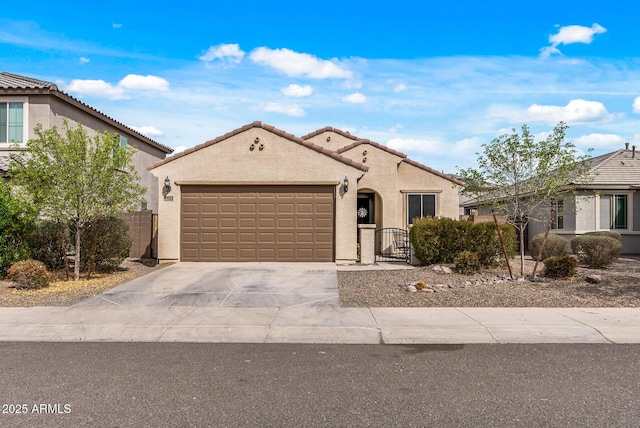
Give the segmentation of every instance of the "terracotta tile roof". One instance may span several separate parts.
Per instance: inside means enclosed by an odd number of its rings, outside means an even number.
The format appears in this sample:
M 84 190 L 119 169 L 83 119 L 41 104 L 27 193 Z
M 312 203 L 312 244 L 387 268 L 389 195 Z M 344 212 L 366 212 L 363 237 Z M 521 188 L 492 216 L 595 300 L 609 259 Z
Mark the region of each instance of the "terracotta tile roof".
M 353 148 L 363 144 L 368 144 L 372 146 L 404 159 L 407 158 L 407 155 L 401 152 L 392 149 L 382 144 L 366 139 L 361 139 L 353 143 L 343 147 L 335 151 L 340 154 Z
M 348 132 L 329 126 L 316 130 L 308 134 L 301 137 L 302 140 L 307 140 L 313 137 L 321 134 L 325 132 L 333 132 L 350 139 L 355 140 L 361 140 L 358 137 L 353 135 Z
M 147 167 L 148 170 L 152 169 L 197 151 L 226 140 L 231 137 L 253 128 L 262 128 L 274 134 L 299 144 L 348 165 L 364 171 L 368 171 L 368 167 L 360 163 L 354 161 L 331 150 L 304 140 L 301 138 L 259 121 L 254 122 L 243 126 L 213 139 L 200 144 L 155 163 Z
M 0 93 L 23 94 L 47 94 L 55 96 L 108 123 L 116 128 L 135 136 L 144 142 L 168 154 L 173 152 L 173 149 L 155 141 L 122 123 L 110 117 L 96 109 L 59 89 L 54 83 L 14 74 L 6 72 L 0 72 Z

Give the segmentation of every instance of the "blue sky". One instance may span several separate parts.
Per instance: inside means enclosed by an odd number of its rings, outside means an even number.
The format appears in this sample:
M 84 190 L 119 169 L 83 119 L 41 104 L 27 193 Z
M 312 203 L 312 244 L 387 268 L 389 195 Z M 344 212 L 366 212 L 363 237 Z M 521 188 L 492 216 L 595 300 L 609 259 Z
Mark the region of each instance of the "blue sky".
M 593 147 L 595 155 L 623 147 L 625 141 L 640 146 L 640 28 L 637 24 L 638 5 L 631 1 L 449 1 L 327 1 L 321 2 L 257 1 L 105 2 L 66 1 L 52 6 L 50 2 L 34 0 L 4 8 L 0 20 L 0 69 L 55 82 L 63 90 L 162 143 L 180 150 L 213 138 L 257 119 L 300 136 L 324 126 L 333 126 L 392 147 L 429 166 L 449 173 L 473 165 L 482 144 L 525 123 L 542 139 L 560 119 L 571 125 L 567 136 L 582 152 Z

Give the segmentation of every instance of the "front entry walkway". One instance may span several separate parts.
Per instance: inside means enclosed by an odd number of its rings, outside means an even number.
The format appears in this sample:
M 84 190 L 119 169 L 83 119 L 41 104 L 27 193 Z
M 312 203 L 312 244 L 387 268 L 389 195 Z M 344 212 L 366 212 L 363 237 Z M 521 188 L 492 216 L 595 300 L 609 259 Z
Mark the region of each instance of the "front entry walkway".
M 176 306 L 209 307 L 215 306 L 232 307 L 289 307 L 293 306 L 316 307 L 339 307 L 339 298 L 336 267 L 335 263 L 285 263 L 265 262 L 225 263 L 181 262 L 128 282 L 75 305 L 82 307 L 111 306 L 159 306 L 163 307 Z

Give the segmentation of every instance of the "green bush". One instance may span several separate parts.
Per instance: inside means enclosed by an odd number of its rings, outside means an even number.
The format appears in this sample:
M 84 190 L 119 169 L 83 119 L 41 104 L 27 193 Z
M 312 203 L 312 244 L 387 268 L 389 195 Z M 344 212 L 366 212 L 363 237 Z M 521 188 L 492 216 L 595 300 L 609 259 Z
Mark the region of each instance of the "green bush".
M 16 201 L 11 195 L 9 190 L 5 184 L 1 182 L 2 178 L 0 178 L 0 278 L 4 276 L 13 262 L 26 259 L 31 256 L 32 250 L 30 241 L 34 226 L 33 219 L 17 207 Z
M 44 263 L 47 268 L 52 271 L 58 270 L 64 268 L 64 254 L 73 248 L 69 246 L 72 244 L 68 226 L 51 221 L 42 221 L 36 224 L 33 240 L 33 258 Z M 62 234 L 65 244 L 65 249 L 63 252 L 62 244 L 60 240 L 60 234 Z
M 584 235 L 574 238 L 571 242 L 571 247 L 573 252 L 578 258 L 580 262 L 585 264 L 590 268 L 605 268 L 614 262 L 620 255 L 622 248 L 622 243 L 614 238 L 606 236 L 588 235 Z
M 14 262 L 7 271 L 7 278 L 11 281 L 17 284 L 19 288 L 32 289 L 37 289 L 47 287 L 52 280 L 56 278 L 50 274 L 43 263 L 39 261 L 31 259 Z
M 622 243 L 622 237 L 620 233 L 613 231 L 594 231 L 592 232 L 588 232 L 583 235 L 596 236 L 604 236 L 612 238 L 617 240 Z
M 133 240 L 129 234 L 129 227 L 123 219 L 115 217 L 108 217 L 93 224 L 84 230 L 81 237 L 81 270 L 87 270 L 89 263 L 96 224 L 98 227 L 98 237 L 95 256 L 95 270 L 101 272 L 113 272 L 129 254 Z
M 577 261 L 574 257 L 566 255 L 554 256 L 544 259 L 543 264 L 544 262 L 545 269 L 543 274 L 548 277 L 553 278 L 566 278 L 575 276 L 577 269 Z
M 546 240 L 543 251 L 542 256 L 539 260 L 544 260 L 550 257 L 566 255 L 569 245 L 569 241 L 563 237 L 552 233 L 549 233 Z M 535 235 L 530 244 L 530 252 L 533 259 L 537 259 L 539 254 L 543 239 L 544 239 L 544 232 L 539 234 Z
M 447 219 L 424 218 L 416 219 L 410 230 L 410 238 L 416 257 L 425 264 L 444 263 L 452 263 L 457 255 L 463 251 L 477 253 L 480 264 L 484 266 L 489 266 L 498 264 L 502 258 L 502 252 L 495 224 L 491 223 L 484 223 L 474 224 L 469 222 Z M 517 243 L 515 231 L 511 225 L 500 225 L 501 230 L 507 251 L 510 256 L 514 256 Z
M 463 251 L 454 259 L 454 270 L 455 272 L 467 275 L 474 274 L 480 272 L 481 266 L 477 253 L 467 251 Z

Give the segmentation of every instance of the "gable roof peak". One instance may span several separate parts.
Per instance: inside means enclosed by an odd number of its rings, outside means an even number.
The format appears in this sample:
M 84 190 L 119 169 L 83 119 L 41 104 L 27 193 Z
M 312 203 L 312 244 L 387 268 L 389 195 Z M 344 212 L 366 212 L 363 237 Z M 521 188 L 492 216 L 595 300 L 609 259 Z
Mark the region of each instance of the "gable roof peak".
M 347 138 L 351 139 L 355 141 L 360 140 L 360 138 L 351 134 L 347 131 L 344 131 L 340 129 L 329 126 L 315 130 L 308 134 L 301 137 L 301 139 L 306 140 L 326 132 L 333 132 Z

